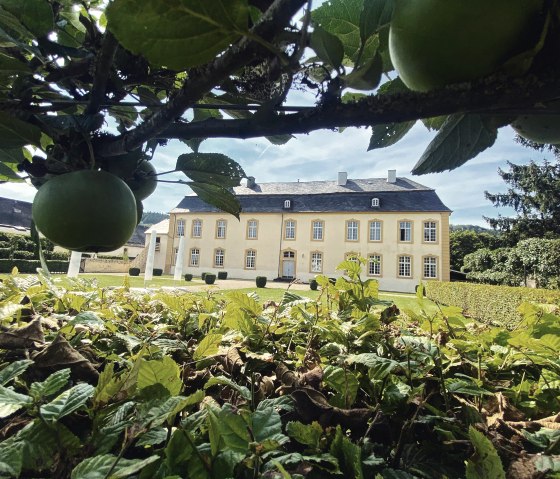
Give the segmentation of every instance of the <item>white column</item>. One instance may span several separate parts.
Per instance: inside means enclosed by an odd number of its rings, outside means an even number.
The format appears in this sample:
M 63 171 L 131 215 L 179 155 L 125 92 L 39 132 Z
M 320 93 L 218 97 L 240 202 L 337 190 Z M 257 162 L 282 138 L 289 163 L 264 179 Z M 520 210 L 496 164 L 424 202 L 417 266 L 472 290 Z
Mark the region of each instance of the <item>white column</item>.
M 174 280 L 181 280 L 183 273 L 183 263 L 185 251 L 185 245 L 186 243 L 184 234 L 179 239 L 179 243 L 177 257 L 175 267 L 174 276 Z
M 67 275 L 69 277 L 73 278 L 78 277 L 80 266 L 82 254 L 81 252 L 72 251 L 71 253 L 68 270 Z
M 157 234 L 155 230 L 152 230 L 148 250 L 145 269 L 144 281 L 152 280 L 153 276 L 154 259 L 155 255 L 156 241 Z

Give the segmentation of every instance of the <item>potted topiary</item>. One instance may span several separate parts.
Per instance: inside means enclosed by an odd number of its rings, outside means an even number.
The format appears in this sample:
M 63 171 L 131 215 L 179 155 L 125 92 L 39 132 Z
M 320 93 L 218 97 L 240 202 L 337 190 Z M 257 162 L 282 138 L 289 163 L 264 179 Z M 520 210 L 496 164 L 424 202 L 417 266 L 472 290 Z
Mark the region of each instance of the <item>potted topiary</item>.
M 256 286 L 259 288 L 264 288 L 266 285 L 267 281 L 267 277 L 263 276 L 257 276 L 256 279 Z
M 159 268 L 154 268 L 153 271 L 153 276 L 162 276 L 163 272 L 163 270 Z
M 219 271 L 217 277 L 218 279 L 223 280 L 227 279 L 227 274 L 229 274 L 225 271 Z
M 216 279 L 216 274 L 206 273 L 204 279 L 205 283 L 209 285 L 214 284 Z
M 318 289 L 318 283 L 316 279 L 311 279 L 309 283 L 310 287 L 310 289 L 314 291 Z
M 193 275 L 191 274 L 185 274 L 184 277 L 185 281 L 192 281 L 193 277 Z
M 129 269 L 129 275 L 132 276 L 139 276 L 140 274 L 140 268 L 134 267 L 130 268 Z
M 206 272 L 202 272 L 204 273 L 201 273 L 201 279 L 204 280 L 205 280 L 205 276 L 209 273 Z

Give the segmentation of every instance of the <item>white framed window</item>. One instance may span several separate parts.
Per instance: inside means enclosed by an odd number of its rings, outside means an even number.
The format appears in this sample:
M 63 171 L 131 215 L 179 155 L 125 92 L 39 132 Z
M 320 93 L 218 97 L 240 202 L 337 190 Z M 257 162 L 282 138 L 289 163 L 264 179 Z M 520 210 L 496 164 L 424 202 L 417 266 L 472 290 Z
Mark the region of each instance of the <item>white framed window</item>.
M 399 241 L 404 242 L 411 242 L 412 240 L 412 223 L 409 221 L 400 221 L 399 224 Z
M 437 242 L 437 222 L 433 221 L 426 221 L 423 223 L 424 227 L 423 236 L 424 242 Z
M 184 236 L 185 232 L 185 220 L 183 219 L 179 219 L 177 222 L 177 236 Z
M 198 267 L 200 262 L 200 250 L 197 248 L 192 248 L 190 251 L 190 263 L 189 263 L 191 267 Z
M 423 264 L 423 272 L 424 278 L 430 279 L 437 278 L 437 257 L 429 256 L 424 257 Z
M 375 220 L 373 220 L 369 222 L 369 241 L 374 241 L 378 242 L 381 241 L 382 227 L 381 221 Z
M 291 200 L 285 200 L 284 203 L 284 209 L 290 209 L 291 207 Z
M 198 219 L 194 219 L 192 222 L 192 237 L 195 238 L 200 238 L 202 235 L 202 220 Z
M 226 236 L 226 230 L 227 224 L 226 220 L 221 219 L 216 221 L 216 238 L 220 239 L 224 239 Z
M 412 257 L 405 255 L 398 257 L 398 276 L 400 277 L 407 278 L 412 277 Z
M 258 235 L 258 221 L 256 220 L 248 220 L 247 223 L 247 239 L 257 239 Z
M 255 269 L 256 267 L 256 251 L 254 250 L 247 250 L 245 256 L 245 268 L 248 269 Z
M 359 237 L 359 222 L 356 220 L 350 220 L 346 222 L 346 240 L 349 241 L 358 241 Z
M 316 220 L 312 222 L 312 240 L 317 241 L 322 241 L 324 237 L 324 222 L 320 220 Z
M 214 259 L 214 263 L 215 267 L 223 267 L 224 265 L 224 261 L 225 253 L 223 249 L 220 248 L 215 250 Z
M 172 264 L 175 265 L 177 264 L 178 254 L 178 247 L 175 247 L 174 250 L 173 255 Z
M 380 200 L 377 198 L 372 198 L 371 203 L 371 207 L 373 207 L 375 208 L 380 206 Z
M 368 275 L 371 276 L 380 276 L 381 274 L 381 255 L 375 254 L 373 254 L 368 256 Z
M 295 220 L 286 220 L 285 223 L 284 234 L 284 238 L 287 239 L 295 239 L 296 237 L 296 224 Z
M 323 255 L 321 252 L 312 252 L 311 255 L 311 268 L 310 268 L 312 273 L 321 273 L 322 271 Z

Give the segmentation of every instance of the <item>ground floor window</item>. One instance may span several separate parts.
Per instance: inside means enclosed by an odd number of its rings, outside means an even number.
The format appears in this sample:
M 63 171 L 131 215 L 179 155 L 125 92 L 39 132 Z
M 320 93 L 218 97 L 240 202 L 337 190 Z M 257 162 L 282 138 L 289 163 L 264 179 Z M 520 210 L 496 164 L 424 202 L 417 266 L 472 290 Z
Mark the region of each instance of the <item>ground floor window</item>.
M 173 256 L 172 265 L 176 265 L 177 264 L 178 254 L 178 247 L 175 247 L 174 250 Z
M 190 251 L 190 266 L 194 267 L 198 267 L 199 266 L 200 254 L 200 250 L 197 248 L 192 248 Z
M 215 267 L 223 267 L 224 265 L 224 261 L 225 253 L 223 249 L 216 249 L 215 252 L 214 263 Z
M 368 256 L 368 275 L 373 276 L 380 276 L 381 274 L 381 256 L 379 255 L 374 254 Z
M 323 254 L 320 252 L 315 252 L 311 253 L 311 272 L 316 273 L 321 273 L 322 271 Z
M 437 278 L 437 258 L 435 257 L 425 257 L 423 266 L 424 278 L 430 278 L 428 279 Z
M 255 269 L 256 267 L 256 251 L 254 250 L 248 250 L 246 251 L 245 260 L 245 268 L 248 269 Z
M 399 256 L 398 259 L 398 276 L 403 278 L 408 277 L 406 278 L 412 277 L 411 264 L 412 266 L 412 258 L 409 256 Z

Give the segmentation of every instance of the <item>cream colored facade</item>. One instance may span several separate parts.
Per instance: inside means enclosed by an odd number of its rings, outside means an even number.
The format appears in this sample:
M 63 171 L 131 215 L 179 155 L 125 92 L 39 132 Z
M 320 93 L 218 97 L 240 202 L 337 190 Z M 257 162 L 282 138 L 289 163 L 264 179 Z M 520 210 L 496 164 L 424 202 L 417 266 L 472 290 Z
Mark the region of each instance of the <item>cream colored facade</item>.
M 204 272 L 227 271 L 229 278 L 253 279 L 257 276 L 266 276 L 269 281 L 280 277 L 309 281 L 319 274 L 335 277 L 341 275 L 335 268 L 349 255 L 358 255 L 368 259 L 362 277 L 379 279 L 380 289 L 388 291 L 413 292 L 420 281 L 435 280 L 449 280 L 450 261 L 449 254 L 449 211 L 397 212 L 370 211 L 341 213 L 323 212 L 242 213 L 239 220 L 225 213 L 199 212 L 177 209 L 170 212 L 169 227 L 154 261 L 168 273 L 174 273 L 180 234 L 186 235 L 186 244 L 183 271 L 197 276 Z

